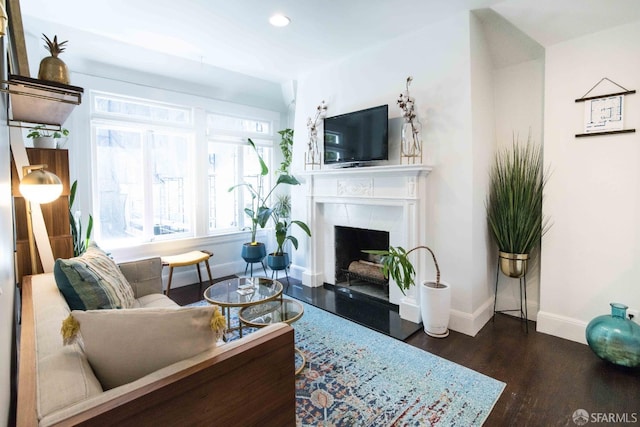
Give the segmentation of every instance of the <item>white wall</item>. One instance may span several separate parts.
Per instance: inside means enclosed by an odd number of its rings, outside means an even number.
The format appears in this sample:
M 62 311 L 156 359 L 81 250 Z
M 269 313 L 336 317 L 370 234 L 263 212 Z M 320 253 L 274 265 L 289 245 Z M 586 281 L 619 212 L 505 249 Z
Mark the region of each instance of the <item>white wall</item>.
M 640 304 L 640 133 L 574 138 L 575 134 L 582 133 L 584 104 L 574 102 L 603 77 L 607 77 L 629 89 L 640 90 L 640 21 L 549 47 L 546 52 L 544 150 L 545 163 L 552 173 L 547 188 L 544 210 L 552 218 L 553 226 L 543 240 L 541 266 L 540 310 L 537 330 L 584 343 L 584 327 L 594 316 L 610 313 L 609 302 L 621 302 L 637 310 Z M 640 129 L 640 94 L 626 96 L 624 127 Z M 605 85 L 596 95 L 618 91 L 614 86 Z
M 494 267 L 491 261 L 494 255 L 488 232 L 485 203 L 488 186 L 490 165 L 492 161 L 495 144 L 494 87 L 493 66 L 489 44 L 484 32 L 480 19 L 472 12 L 470 19 L 471 68 L 470 72 L 471 84 L 471 111 L 472 119 L 471 142 L 472 157 L 471 220 L 470 224 L 471 242 L 470 248 L 473 267 L 469 278 L 471 291 L 466 312 L 471 314 L 473 322 L 473 330 L 478 331 L 492 315 L 493 291 L 491 278 Z
M 303 169 L 307 133 L 306 119 L 314 114 L 316 106 L 324 99 L 327 103 L 329 116 L 387 103 L 390 119 L 400 117 L 401 111 L 396 103 L 397 95 L 403 91 L 406 77 L 411 75 L 414 79 L 409 91 L 415 99 L 419 117 L 423 125 L 425 162 L 434 166 L 427 180 L 428 215 L 423 222 L 425 241 L 436 253 L 444 280 L 452 285 L 452 328 L 473 335 L 479 330 L 474 312 L 489 296 L 486 281 L 486 237 L 484 232 L 475 233 L 471 231 L 478 221 L 484 195 L 474 194 L 477 175 L 482 175 L 484 156 L 474 159 L 475 143 L 481 151 L 493 133 L 479 122 L 477 138 L 472 137 L 471 69 L 477 69 L 483 74 L 474 81 L 478 102 L 490 102 L 491 94 L 488 66 L 483 58 L 486 54 L 481 42 L 472 68 L 471 59 L 471 39 L 477 31 L 477 26 L 471 31 L 469 14 L 465 13 L 390 42 L 362 52 L 338 63 L 332 64 L 298 79 L 298 94 L 295 119 L 294 168 Z M 423 253 L 418 270 L 418 280 L 434 278 L 434 269 Z M 298 215 L 305 214 L 304 190 L 297 189 L 294 211 Z M 310 255 L 307 245 L 302 245 L 293 262 L 304 267 Z M 490 112 L 483 114 L 490 129 L 493 123 Z
M 494 93 L 496 144 L 499 150 L 511 147 L 514 136 L 521 142 L 525 142 L 530 133 L 532 142 L 543 145 L 544 69 L 544 57 L 536 60 L 528 61 L 515 65 L 508 66 L 494 70 Z M 539 306 L 540 266 L 539 250 L 532 255 L 527 274 L 527 284 L 528 318 L 536 321 Z M 498 280 L 497 310 L 512 309 L 518 307 L 520 302 L 519 281 L 499 273 Z M 494 286 L 497 259 L 495 250 L 491 257 L 493 278 L 489 282 Z

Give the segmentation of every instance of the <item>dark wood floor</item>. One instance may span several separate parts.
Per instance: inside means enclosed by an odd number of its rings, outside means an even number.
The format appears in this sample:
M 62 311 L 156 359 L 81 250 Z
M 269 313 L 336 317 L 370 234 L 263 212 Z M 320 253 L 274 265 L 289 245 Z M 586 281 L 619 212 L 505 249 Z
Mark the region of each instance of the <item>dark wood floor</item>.
M 445 339 L 432 338 L 420 331 L 409 337 L 407 343 L 506 383 L 506 387 L 486 422 L 485 426 L 575 426 L 572 417 L 575 410 L 584 409 L 593 417 L 625 417 L 635 423 L 601 422 L 587 424 L 604 426 L 623 425 L 640 425 L 640 370 L 624 369 L 599 360 L 586 345 L 535 332 L 535 323 L 530 321 L 528 335 L 519 319 L 504 315 L 497 315 L 494 321 L 490 321 L 475 337 L 453 332 Z M 172 289 L 171 296 L 175 301 L 182 305 L 201 300 L 201 294 L 197 285 Z

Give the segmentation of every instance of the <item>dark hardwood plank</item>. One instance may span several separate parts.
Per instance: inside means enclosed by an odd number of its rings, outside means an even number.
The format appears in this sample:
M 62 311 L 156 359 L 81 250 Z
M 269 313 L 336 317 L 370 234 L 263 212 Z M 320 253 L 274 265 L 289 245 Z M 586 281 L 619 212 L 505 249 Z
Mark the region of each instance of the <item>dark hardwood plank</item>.
M 576 426 L 571 417 L 576 409 L 585 409 L 589 414 L 600 413 L 627 414 L 628 420 L 633 421 L 632 414 L 640 424 L 640 369 L 629 369 L 616 366 L 602 361 L 585 345 L 536 332 L 535 322 L 529 322 L 529 333 L 525 332 L 524 324 L 517 318 L 500 313 L 474 337 L 451 331 L 449 338 L 442 339 L 432 338 L 420 331 L 409 337 L 407 343 L 506 383 L 506 387 L 484 425 L 491 426 Z M 171 290 L 171 297 L 182 305 L 201 300 L 197 284 Z M 308 296 L 326 299 L 332 297 L 324 292 L 305 292 L 305 300 L 309 301 Z M 300 283 L 291 278 L 291 284 Z M 608 422 L 599 425 L 617 425 Z

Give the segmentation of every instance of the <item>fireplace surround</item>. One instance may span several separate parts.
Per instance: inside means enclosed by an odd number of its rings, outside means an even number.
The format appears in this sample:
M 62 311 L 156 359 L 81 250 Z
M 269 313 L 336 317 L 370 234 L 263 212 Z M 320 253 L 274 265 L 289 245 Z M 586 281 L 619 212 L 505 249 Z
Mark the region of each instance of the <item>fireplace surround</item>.
M 329 169 L 304 172 L 307 195 L 307 219 L 312 229 L 312 237 L 306 258 L 309 263 L 302 276 L 304 285 L 314 287 L 336 283 L 335 238 L 333 230 L 337 226 L 376 230 L 388 233 L 390 246 L 413 247 L 426 242 L 426 179 L 432 167 L 425 165 L 393 165 L 346 169 Z M 389 302 L 398 305 L 401 318 L 417 323 L 421 321 L 420 316 L 419 299 L 416 286 L 403 295 L 395 283 L 389 282 Z M 419 254 L 413 261 L 417 271 L 427 262 L 423 254 Z

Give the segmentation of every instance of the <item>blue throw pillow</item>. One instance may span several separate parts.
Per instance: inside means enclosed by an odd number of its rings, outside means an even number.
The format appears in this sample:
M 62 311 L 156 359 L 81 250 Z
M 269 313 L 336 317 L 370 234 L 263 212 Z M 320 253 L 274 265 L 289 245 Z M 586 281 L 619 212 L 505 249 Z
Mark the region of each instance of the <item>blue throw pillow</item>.
M 65 299 L 71 310 L 86 310 L 124 308 L 132 308 L 135 300 L 132 288 L 114 261 L 93 242 L 84 254 L 78 257 L 67 259 L 57 259 L 54 266 L 54 276 L 58 287 Z

